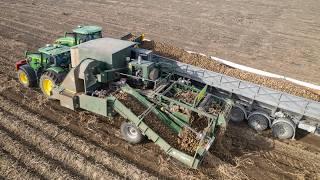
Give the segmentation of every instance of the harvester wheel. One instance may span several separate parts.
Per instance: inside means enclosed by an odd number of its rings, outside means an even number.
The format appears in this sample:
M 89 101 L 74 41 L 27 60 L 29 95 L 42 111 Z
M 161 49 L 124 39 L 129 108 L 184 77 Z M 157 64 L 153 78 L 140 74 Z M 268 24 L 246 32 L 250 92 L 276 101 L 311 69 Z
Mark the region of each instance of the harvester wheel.
M 122 136 L 130 143 L 135 144 L 140 143 L 143 139 L 144 137 L 140 130 L 133 124 L 131 123 L 124 122 L 121 124 L 121 128 L 120 128 Z
M 33 69 L 28 65 L 24 65 L 22 66 L 21 66 L 17 73 L 18 79 L 21 84 L 26 87 L 32 87 L 36 86 L 37 82 L 36 74 L 35 73 Z
M 40 79 L 40 83 L 39 85 L 43 94 L 44 94 L 49 97 L 50 95 L 51 97 L 51 93 L 54 87 L 55 86 L 60 84 L 63 80 L 65 76 L 65 73 L 58 73 L 51 71 L 47 71 L 42 75 Z

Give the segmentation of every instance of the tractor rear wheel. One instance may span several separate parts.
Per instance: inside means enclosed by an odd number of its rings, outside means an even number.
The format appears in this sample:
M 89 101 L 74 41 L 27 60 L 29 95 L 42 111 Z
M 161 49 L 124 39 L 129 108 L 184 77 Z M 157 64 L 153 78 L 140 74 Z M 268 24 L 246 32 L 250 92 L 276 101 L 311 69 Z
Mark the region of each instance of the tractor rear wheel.
M 24 65 L 22 66 L 21 66 L 17 73 L 18 79 L 21 84 L 26 87 L 32 87 L 36 86 L 37 82 L 37 78 L 35 73 L 33 69 L 28 65 Z
M 135 144 L 140 143 L 143 139 L 144 137 L 140 130 L 133 124 L 131 123 L 124 122 L 121 124 L 121 128 L 120 128 L 122 136 L 124 137 L 124 139 L 130 143 Z
M 65 76 L 65 73 L 57 73 L 52 71 L 48 71 L 43 74 L 42 75 L 40 79 L 40 83 L 39 85 L 43 94 L 47 96 L 47 97 L 51 96 L 51 93 L 54 87 L 60 84 L 63 80 Z

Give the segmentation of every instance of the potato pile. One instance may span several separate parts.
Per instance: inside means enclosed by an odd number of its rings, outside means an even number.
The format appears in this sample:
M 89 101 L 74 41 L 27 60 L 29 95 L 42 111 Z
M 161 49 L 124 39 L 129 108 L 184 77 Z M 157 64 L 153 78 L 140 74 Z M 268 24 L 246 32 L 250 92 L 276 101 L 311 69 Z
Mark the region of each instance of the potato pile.
M 201 141 L 197 139 L 196 134 L 189 130 L 190 129 L 185 128 L 180 132 L 178 140 L 178 144 L 180 145 L 181 150 L 183 150 L 187 152 L 188 153 L 193 154 L 195 153 L 200 142 Z
M 193 102 L 197 95 L 197 93 L 190 91 L 182 91 L 177 93 L 176 93 L 174 97 L 175 98 L 179 100 L 185 101 L 186 102 L 190 104 L 193 104 Z

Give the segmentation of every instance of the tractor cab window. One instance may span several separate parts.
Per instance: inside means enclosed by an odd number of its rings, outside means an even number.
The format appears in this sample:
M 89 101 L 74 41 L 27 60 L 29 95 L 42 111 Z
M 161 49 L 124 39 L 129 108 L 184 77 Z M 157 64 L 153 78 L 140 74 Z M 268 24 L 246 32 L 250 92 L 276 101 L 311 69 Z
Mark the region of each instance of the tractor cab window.
M 42 58 L 42 63 L 51 63 L 51 56 L 50 56 L 46 54 L 43 53 L 41 54 Z
M 78 34 L 78 42 L 79 44 L 82 43 L 92 40 L 97 39 L 102 37 L 101 31 L 98 32 L 90 34 Z
M 86 42 L 90 40 L 89 36 L 84 34 L 78 34 L 78 44 Z
M 100 30 L 99 32 L 97 32 L 92 34 L 92 38 L 95 39 L 102 38 L 102 34 Z
M 54 59 L 54 64 L 57 66 L 67 67 L 70 62 L 70 53 L 68 52 L 67 52 L 54 56 L 51 57 Z

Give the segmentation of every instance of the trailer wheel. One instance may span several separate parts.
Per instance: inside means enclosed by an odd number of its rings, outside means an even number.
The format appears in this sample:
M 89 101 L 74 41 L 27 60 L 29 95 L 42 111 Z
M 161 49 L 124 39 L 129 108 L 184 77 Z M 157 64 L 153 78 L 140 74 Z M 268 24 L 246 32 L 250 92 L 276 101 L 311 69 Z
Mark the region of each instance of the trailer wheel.
M 257 131 L 263 131 L 267 129 L 268 127 L 269 121 L 266 115 L 259 112 L 254 112 L 250 115 L 249 115 L 248 119 L 248 123 L 250 127 Z
M 244 108 L 242 107 L 244 106 L 234 106 L 231 111 L 230 120 L 237 123 L 242 122 L 246 117 L 246 113 Z
M 143 139 L 144 136 L 143 136 L 141 132 L 135 125 L 131 123 L 123 122 L 120 129 L 121 131 L 121 133 L 125 140 L 127 140 L 129 143 L 136 144 L 140 143 Z
M 295 133 L 295 124 L 291 121 L 287 119 L 278 119 L 274 121 L 271 127 L 273 136 L 280 139 L 288 139 L 294 137 Z

